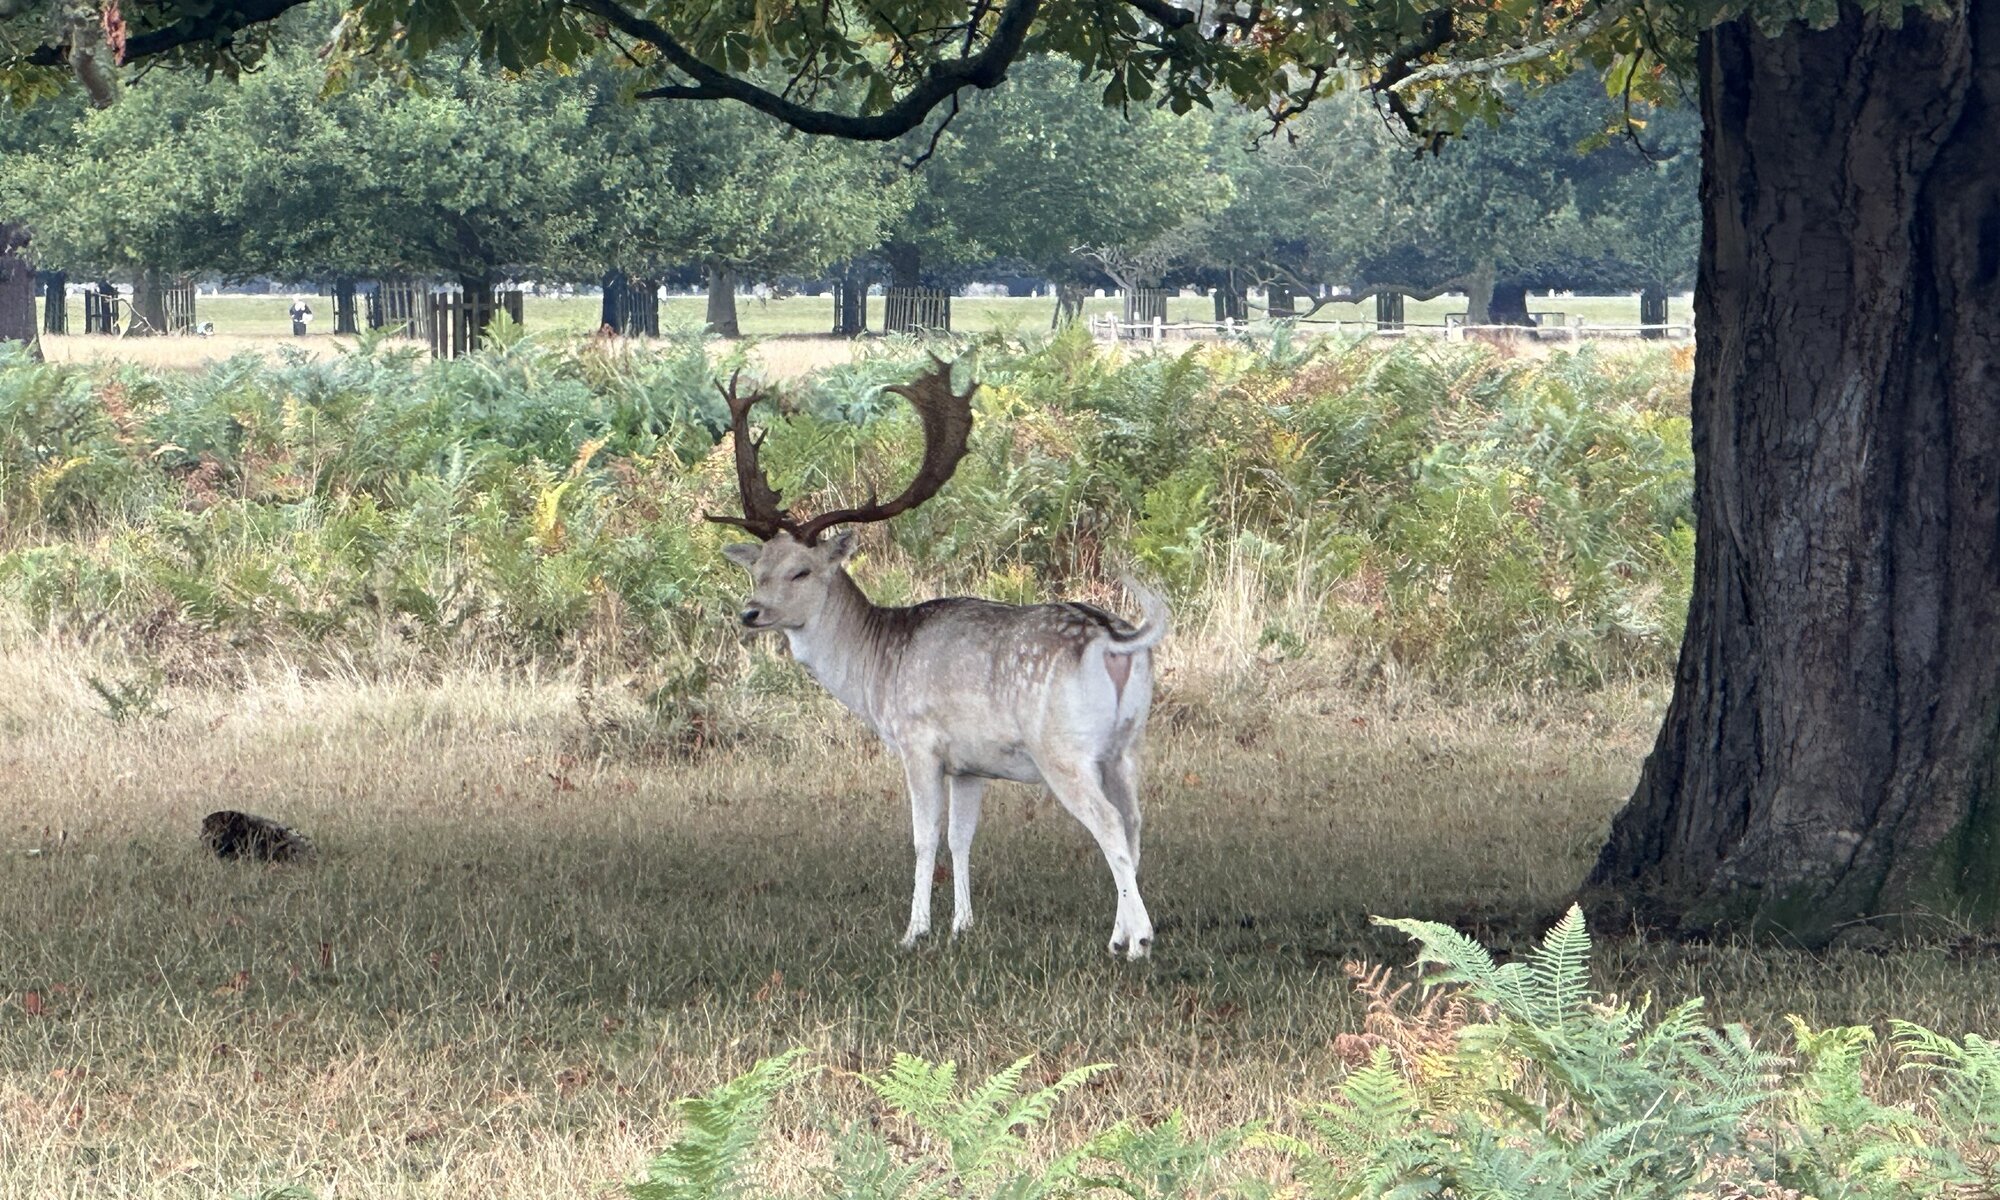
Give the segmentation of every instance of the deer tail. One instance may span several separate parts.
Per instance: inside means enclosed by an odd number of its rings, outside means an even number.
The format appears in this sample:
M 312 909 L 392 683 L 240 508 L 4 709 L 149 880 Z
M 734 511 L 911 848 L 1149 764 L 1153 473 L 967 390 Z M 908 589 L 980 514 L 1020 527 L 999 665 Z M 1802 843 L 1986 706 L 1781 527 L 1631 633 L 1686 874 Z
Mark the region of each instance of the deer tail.
M 1107 630 L 1107 637 L 1111 644 L 1108 648 L 1112 653 L 1129 654 L 1153 647 L 1165 639 L 1171 629 L 1171 613 L 1163 596 L 1157 591 L 1141 583 L 1129 574 L 1120 576 L 1121 583 L 1138 603 L 1142 613 L 1142 621 L 1137 628 L 1128 633 Z

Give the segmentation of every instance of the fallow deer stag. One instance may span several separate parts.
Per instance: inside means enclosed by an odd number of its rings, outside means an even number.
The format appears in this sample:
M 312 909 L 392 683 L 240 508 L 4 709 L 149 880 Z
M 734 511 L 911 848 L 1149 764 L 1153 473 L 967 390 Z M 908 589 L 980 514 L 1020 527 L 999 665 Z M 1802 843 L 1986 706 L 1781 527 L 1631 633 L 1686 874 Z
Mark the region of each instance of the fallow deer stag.
M 783 630 L 796 661 L 900 755 L 910 798 L 916 858 L 910 922 L 901 944 L 908 949 L 929 931 L 933 869 L 947 797 L 954 897 L 953 935 L 971 927 L 969 856 L 987 783 L 995 779 L 1044 784 L 1098 842 L 1117 888 L 1117 914 L 1109 949 L 1135 959 L 1147 954 L 1154 933 L 1136 881 L 1140 855 L 1139 754 L 1151 698 L 1151 649 L 1166 636 L 1169 614 L 1161 597 L 1126 580 L 1145 616 L 1138 628 L 1086 603 L 1011 605 L 964 597 L 937 599 L 910 607 L 877 607 L 843 568 L 855 548 L 851 529 L 821 540 L 835 526 L 888 520 L 937 494 L 966 452 L 973 390 L 953 393 L 950 365 L 941 361 L 910 384 L 889 389 L 909 400 L 920 416 L 925 441 L 921 465 L 909 486 L 896 498 L 800 519 L 786 511 L 762 470 L 747 420 L 764 393 L 739 394 L 735 377 L 725 389 L 743 516 L 708 516 L 760 538 L 726 547 L 726 556 L 749 571 L 755 588 L 740 620 L 751 630 Z

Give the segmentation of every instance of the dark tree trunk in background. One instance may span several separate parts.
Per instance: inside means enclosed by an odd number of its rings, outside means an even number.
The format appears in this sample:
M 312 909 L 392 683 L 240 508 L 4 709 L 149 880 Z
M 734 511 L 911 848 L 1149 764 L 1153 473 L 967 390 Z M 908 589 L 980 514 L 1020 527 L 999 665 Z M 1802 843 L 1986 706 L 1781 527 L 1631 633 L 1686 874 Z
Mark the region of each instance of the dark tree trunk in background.
M 1248 314 L 1247 298 L 1241 285 L 1232 279 L 1224 284 L 1216 287 L 1213 291 L 1214 318 L 1217 323 L 1228 322 L 1242 323 L 1247 320 Z
M 921 251 L 918 246 L 905 242 L 892 242 L 883 247 L 890 271 L 889 286 L 900 288 L 915 288 L 921 286 Z
M 706 320 L 708 331 L 715 335 L 728 338 L 740 337 L 736 300 L 736 279 L 734 273 L 723 267 L 711 265 L 708 269 Z
M 1490 324 L 1495 288 L 1495 266 L 1490 262 L 1482 262 L 1467 280 L 1467 303 L 1466 324 L 1476 326 Z
M 334 287 L 334 334 L 353 335 L 359 333 L 359 322 L 357 316 L 356 285 L 354 280 L 347 278 L 336 279 Z
M 658 285 L 654 281 L 633 279 L 620 269 L 607 273 L 604 280 L 600 328 L 608 328 L 616 334 L 631 337 L 657 337 L 659 333 L 659 310 Z
M 868 331 L 868 272 L 858 265 L 851 264 L 840 273 L 837 282 L 836 322 L 833 331 L 838 336 L 859 337 Z
M 1267 290 L 1267 315 L 1272 319 L 1288 319 L 1296 316 L 1295 292 L 1288 286 L 1273 284 Z
M 42 332 L 50 334 L 66 335 L 68 331 L 67 320 L 67 276 L 65 272 L 44 272 L 42 276 L 44 295 Z
M 2000 4 L 1955 0 L 1948 22 L 1907 13 L 1893 30 L 1843 7 L 1838 25 L 1765 39 L 1740 20 L 1702 37 L 1704 237 L 1696 297 L 1700 335 L 1692 406 L 1698 539 L 1691 608 L 1671 705 L 1634 797 L 1616 821 L 1592 880 L 1662 917 L 1697 924 L 1749 920 L 1815 944 L 1858 917 L 1933 912 L 1992 918 L 2000 892 L 2000 327 L 2000 174 Z
M 1508 281 L 1496 281 L 1493 286 L 1488 308 L 1487 324 L 1531 326 L 1527 303 L 1527 289 L 1524 284 Z
M 163 335 L 168 329 L 165 308 L 165 281 L 157 268 L 146 267 L 141 269 L 135 277 L 131 301 L 132 309 L 126 324 L 126 337 Z
M 1666 288 L 1656 285 L 1647 285 L 1640 293 L 1640 325 L 1645 326 L 1661 326 L 1667 324 L 1669 312 L 1669 298 Z M 1641 331 L 1642 339 L 1657 339 L 1665 337 L 1665 329 L 1648 328 Z
M 611 270 L 603 278 L 599 329 L 619 333 L 625 333 L 627 278 L 625 272 L 618 270 Z
M 38 325 L 35 303 L 35 269 L 27 254 L 29 240 L 26 230 L 21 226 L 0 222 L 0 342 L 18 342 L 24 344 L 32 355 L 39 357 Z

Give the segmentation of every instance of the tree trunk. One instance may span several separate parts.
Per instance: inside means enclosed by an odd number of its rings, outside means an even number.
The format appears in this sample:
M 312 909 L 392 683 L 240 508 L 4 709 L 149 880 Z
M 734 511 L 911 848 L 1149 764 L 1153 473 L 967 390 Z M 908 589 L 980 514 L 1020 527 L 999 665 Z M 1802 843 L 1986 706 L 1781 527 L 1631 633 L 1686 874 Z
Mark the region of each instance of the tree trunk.
M 725 338 L 741 337 L 736 304 L 736 279 L 733 272 L 718 265 L 708 267 L 708 280 L 706 318 L 707 328 L 710 333 Z
M 17 225 L 0 223 L 0 342 L 18 342 L 25 345 L 30 355 L 39 359 L 40 352 L 34 290 L 35 286 L 35 270 L 27 254 L 29 238 L 25 229 Z
M 68 334 L 67 321 L 67 276 L 65 272 L 44 272 L 42 275 L 44 294 L 42 333 L 64 335 Z
M 866 333 L 868 328 L 868 276 L 866 271 L 858 265 L 851 264 L 840 273 L 837 281 L 838 299 L 834 333 L 839 336 L 858 337 Z
M 1230 322 L 1241 323 L 1247 320 L 1248 314 L 1247 298 L 1241 285 L 1236 282 L 1232 274 L 1223 284 L 1215 287 L 1212 294 L 1215 319 L 1217 323 Z
M 341 278 L 336 280 L 334 287 L 334 334 L 356 335 L 359 331 L 355 281 L 350 278 Z
M 599 331 L 621 334 L 625 332 L 627 277 L 623 270 L 610 270 L 603 277 Z
M 1267 290 L 1267 316 L 1273 320 L 1290 319 L 1296 316 L 1296 303 L 1294 290 L 1287 285 L 1271 284 Z
M 1498 281 L 1493 284 L 1488 307 L 1487 324 L 1528 326 L 1533 324 L 1527 309 L 1527 289 L 1524 284 L 1510 281 Z
M 131 301 L 132 309 L 126 325 L 126 337 L 163 335 L 168 329 L 165 307 L 165 283 L 158 269 L 151 267 L 142 267 L 135 277 Z
M 1666 331 L 1655 326 L 1664 326 L 1668 321 L 1668 292 L 1663 286 L 1649 284 L 1642 288 L 1640 296 L 1640 325 L 1648 327 L 1641 330 L 1641 338 L 1653 340 L 1664 338 Z
M 657 337 L 659 333 L 659 312 L 658 285 L 654 281 L 635 279 L 622 270 L 611 270 L 604 276 L 599 328 L 627 337 Z
M 900 288 L 915 288 L 921 286 L 921 250 L 917 245 L 905 242 L 889 242 L 884 249 L 890 272 L 889 286 Z
M 1843 5 L 1838 24 L 1816 33 L 1795 25 L 1768 41 L 1740 19 L 1703 35 L 1700 49 L 1705 227 L 1696 299 L 1700 337 L 1692 406 L 1697 537 L 1692 603 L 1671 706 L 1634 796 L 1615 822 L 1592 879 L 1659 918 L 1695 926 L 1744 921 L 1816 944 L 1856 918 L 1934 912 L 1991 919 L 2000 903 L 2000 539 L 2000 325 L 2000 176 L 1989 160 L 2000 139 L 2000 5 L 1956 0 L 1946 22 L 1907 12 L 1894 30 Z
M 1467 325 L 1476 326 L 1490 324 L 1495 287 L 1495 265 L 1490 261 L 1482 261 L 1467 281 L 1467 310 L 1465 321 Z

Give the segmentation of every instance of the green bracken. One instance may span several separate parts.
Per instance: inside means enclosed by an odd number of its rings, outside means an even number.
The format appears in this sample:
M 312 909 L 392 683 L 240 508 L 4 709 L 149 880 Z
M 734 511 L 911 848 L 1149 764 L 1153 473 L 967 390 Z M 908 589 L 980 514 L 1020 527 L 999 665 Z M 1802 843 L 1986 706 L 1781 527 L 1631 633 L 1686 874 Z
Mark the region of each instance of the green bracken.
M 1077 591 L 1129 560 L 1164 581 L 1184 608 L 1224 572 L 1244 573 L 1260 593 L 1304 599 L 1306 614 L 1382 667 L 1503 686 L 1588 685 L 1663 674 L 1675 650 L 1692 556 L 1686 367 L 1665 350 L 1514 355 L 1476 345 L 1218 347 L 1135 355 L 1103 352 L 1075 332 L 1028 345 L 993 337 L 964 347 L 961 372 L 982 382 L 972 453 L 939 498 L 891 527 L 865 573 L 882 600 L 918 599 L 912 579 L 1017 602 Z M 57 366 L 0 356 L 0 599 L 43 629 L 144 629 L 169 621 L 230 644 L 356 656 L 389 643 L 427 656 L 529 657 L 615 643 L 626 654 L 661 657 L 723 635 L 739 582 L 717 552 L 727 534 L 699 517 L 734 504 L 731 472 L 714 446 L 725 415 L 714 381 L 746 364 L 742 348 L 720 361 L 692 334 L 636 350 L 507 335 L 487 353 L 437 366 L 380 341 L 328 361 L 237 359 L 197 373 Z M 859 495 L 912 469 L 920 439 L 884 388 L 918 366 L 919 346 L 891 344 L 786 386 L 764 461 L 787 498 L 810 505 Z

